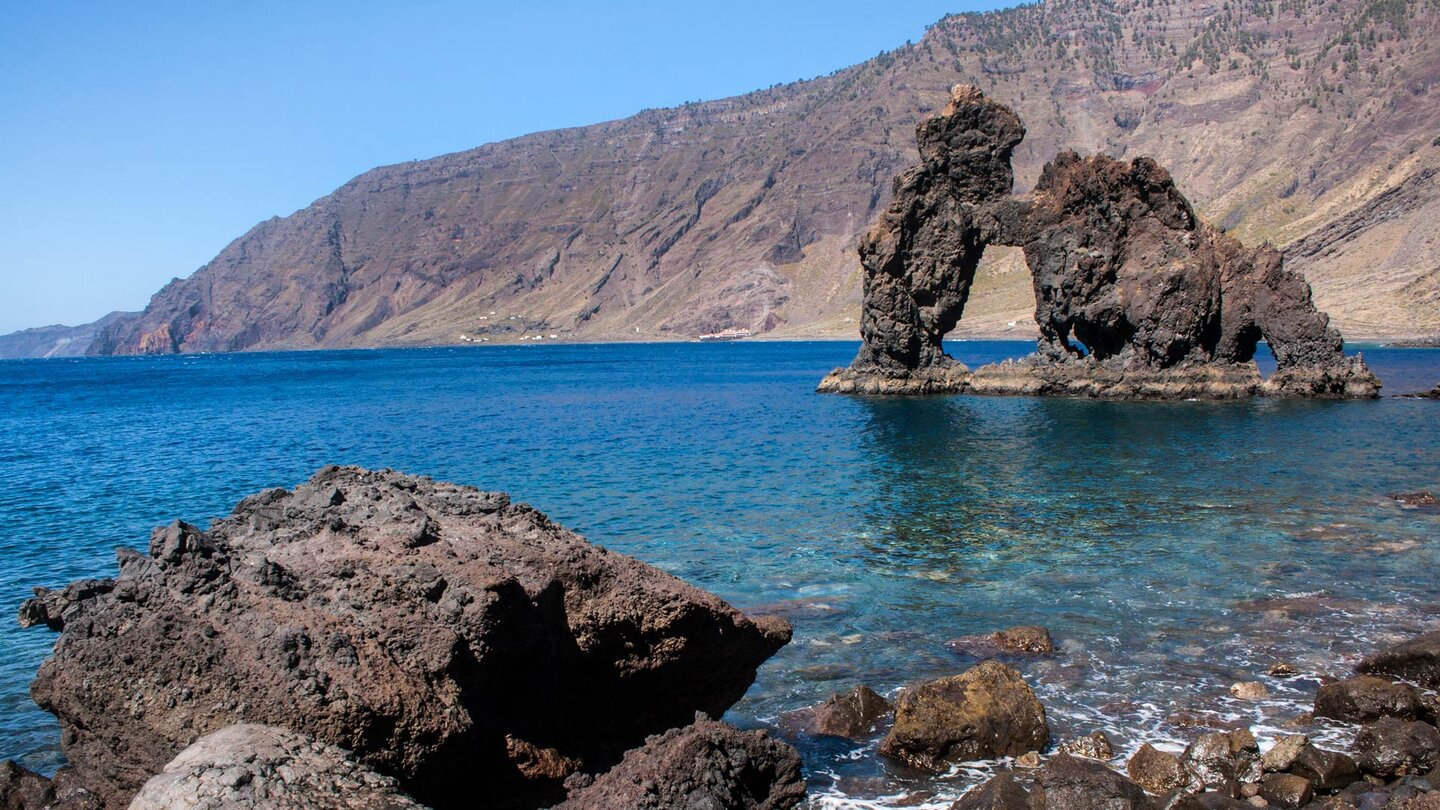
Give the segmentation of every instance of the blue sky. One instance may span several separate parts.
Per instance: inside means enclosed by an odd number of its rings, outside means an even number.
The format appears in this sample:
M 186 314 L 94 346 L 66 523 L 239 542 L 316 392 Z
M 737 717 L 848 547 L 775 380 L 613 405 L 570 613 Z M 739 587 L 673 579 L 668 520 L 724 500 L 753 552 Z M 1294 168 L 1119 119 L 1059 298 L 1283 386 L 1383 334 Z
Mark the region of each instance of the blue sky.
M 915 39 L 944 14 L 1007 5 L 987 0 L 652 2 L 225 2 L 16 2 L 0 3 L 0 286 L 0 333 L 42 324 L 87 322 L 115 309 L 139 309 L 169 278 L 188 275 L 263 218 L 291 213 L 371 167 L 465 149 L 525 133 L 624 117 L 642 109 L 720 97 L 830 72 Z

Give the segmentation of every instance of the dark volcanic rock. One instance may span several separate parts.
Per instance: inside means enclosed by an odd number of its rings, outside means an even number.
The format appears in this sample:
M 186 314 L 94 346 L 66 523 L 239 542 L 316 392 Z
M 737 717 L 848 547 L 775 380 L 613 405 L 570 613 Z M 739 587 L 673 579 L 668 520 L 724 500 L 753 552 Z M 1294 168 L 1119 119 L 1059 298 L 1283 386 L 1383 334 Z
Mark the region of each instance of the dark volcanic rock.
M 1147 157 L 1128 161 L 1063 152 L 1045 166 L 1030 197 L 1010 200 L 1009 157 L 1025 131 L 1011 110 L 987 100 L 971 87 L 957 87 L 943 115 L 923 122 L 918 133 L 924 163 L 896 179 L 894 203 L 859 246 L 866 274 L 861 351 L 850 368 L 834 372 L 820 384 L 820 391 L 846 393 L 928 393 L 969 390 L 976 393 L 1135 398 L 1231 398 L 1263 394 L 1291 397 L 1376 397 L 1381 385 L 1360 357 L 1345 357 L 1341 336 L 1315 307 L 1305 278 L 1284 268 L 1281 252 L 1268 245 L 1250 249 L 1200 219 L 1166 170 Z M 943 336 L 958 322 L 985 244 L 1022 246 L 1032 277 L 1040 339 L 1036 354 L 1024 361 L 985 367 L 971 375 L 940 348 Z M 1260 339 L 1268 341 L 1279 368 L 1263 384 L 1252 361 Z
M 849 369 L 835 372 L 822 383 L 821 390 L 845 393 L 933 393 L 960 389 L 966 369 L 943 352 L 942 339 L 959 322 L 985 243 L 978 205 L 1008 195 L 1013 183 L 1010 155 L 1026 134 L 1019 118 L 1009 108 L 989 100 L 971 85 L 956 85 L 942 114 L 919 123 L 916 138 L 922 162 L 895 178 L 892 203 L 858 244 L 864 273 L 861 350 Z
M 846 692 L 835 694 L 822 704 L 802 712 L 805 716 L 803 724 L 810 733 L 847 738 L 858 738 L 874 732 L 879 721 L 893 711 L 892 705 L 880 695 L 865 685 L 859 685 Z
M 12 761 L 0 761 L 0 810 L 100 810 L 104 807 L 99 797 L 77 784 L 70 769 L 62 768 L 53 781 L 23 767 Z
M 129 810 L 171 810 L 178 808 L 213 810 L 241 807 L 312 808 L 316 810 L 419 810 L 423 807 L 404 795 L 393 778 L 382 776 L 355 762 L 348 752 L 285 729 L 255 724 L 239 724 L 208 734 L 185 749 L 158 774 L 147 781 L 129 805 Z
M 64 750 L 82 780 L 116 808 L 187 745 L 208 731 L 242 722 L 279 725 L 354 752 L 359 763 L 396 778 L 415 797 L 441 807 L 466 803 L 481 784 L 492 806 L 531 806 L 561 798 L 560 781 L 571 769 L 600 770 L 653 733 L 689 723 L 698 709 L 717 717 L 746 691 L 758 665 L 789 640 L 789 625 L 779 618 L 752 621 L 719 599 L 640 562 L 596 547 L 506 496 L 394 473 L 330 467 L 293 491 L 269 490 L 246 499 L 207 532 L 178 522 L 154 531 L 148 556 L 124 551 L 113 589 L 100 589 L 63 607 L 63 632 L 31 687 L 36 701 L 59 718 Z M 46 595 L 26 610 L 48 622 L 58 602 Z
M 952 805 L 951 810 L 1030 810 L 1030 797 L 1026 790 L 1017 783 L 1012 774 L 1005 772 L 996 775 L 983 784 L 970 790 L 958 801 Z
M 621 763 L 599 777 L 575 776 L 569 781 L 570 797 L 555 810 L 669 810 L 673 808 L 703 808 L 717 810 L 783 810 L 797 806 L 806 794 L 799 757 L 793 749 L 759 731 L 743 732 L 697 715 L 694 724 L 649 738 L 642 747 L 626 753 Z
M 1342 753 L 1323 750 L 1312 745 L 1305 745 L 1297 755 L 1288 770 L 1292 773 L 1310 780 L 1316 789 L 1328 792 L 1343 789 L 1361 778 L 1359 770 L 1354 759 Z
M 1258 745 L 1250 732 L 1244 728 L 1227 732 L 1216 732 L 1205 734 L 1189 745 L 1180 758 L 1182 768 L 1191 789 L 1207 788 L 1218 790 L 1233 795 L 1241 782 L 1251 781 L 1259 775 L 1260 763 Z
M 1369 774 L 1385 778 L 1426 773 L 1440 765 L 1440 731 L 1426 723 L 1417 721 L 1409 722 L 1392 718 L 1382 720 L 1362 728 L 1352 748 L 1358 768 Z
M 1364 673 L 1402 678 L 1432 689 L 1440 689 L 1440 632 L 1432 632 L 1407 641 L 1364 659 L 1357 668 Z
M 1033 810 L 1148 810 L 1150 801 L 1140 786 L 1099 762 L 1063 754 L 1053 757 L 1037 774 L 1031 797 Z
M 936 769 L 946 762 L 961 762 L 1019 755 L 1044 748 L 1050 734 L 1043 707 L 1017 670 L 992 660 L 983 662 L 962 674 L 928 682 L 906 689 L 897 700 L 894 725 L 881 744 L 879 751 L 921 769 Z
M 1130 759 L 1127 766 L 1127 772 L 1131 778 L 1145 789 L 1158 795 L 1166 794 L 1178 788 L 1186 782 L 1186 777 L 1182 767 L 1180 757 L 1157 749 L 1149 743 L 1145 743 Z
M 1267 774 L 1261 781 L 1259 795 L 1273 806 L 1292 810 L 1305 806 L 1314 795 L 1314 785 L 1310 780 L 1298 775 L 1283 773 Z
M 1325 717 L 1348 722 L 1363 723 L 1387 717 L 1394 717 L 1410 720 L 1415 720 L 1420 711 L 1420 703 L 1414 688 L 1373 675 L 1361 675 L 1339 681 L 1323 684 L 1317 692 L 1314 713 L 1316 717 Z

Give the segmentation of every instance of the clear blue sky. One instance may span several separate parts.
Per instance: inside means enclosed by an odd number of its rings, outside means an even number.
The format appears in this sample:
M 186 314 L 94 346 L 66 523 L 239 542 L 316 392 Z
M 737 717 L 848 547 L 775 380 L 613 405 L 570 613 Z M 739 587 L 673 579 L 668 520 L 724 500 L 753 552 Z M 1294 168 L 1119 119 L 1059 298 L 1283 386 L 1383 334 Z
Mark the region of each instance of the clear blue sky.
M 0 311 L 0 333 L 43 324 L 88 322 L 113 309 L 140 309 L 169 278 L 191 274 L 233 239 L 266 217 L 289 214 L 373 166 L 443 154 L 530 132 L 625 117 L 643 108 L 721 97 L 830 72 L 918 38 L 945 13 L 1009 5 L 997 0 L 788 0 L 707 2 L 279 2 L 15 2 L 0 3 Z

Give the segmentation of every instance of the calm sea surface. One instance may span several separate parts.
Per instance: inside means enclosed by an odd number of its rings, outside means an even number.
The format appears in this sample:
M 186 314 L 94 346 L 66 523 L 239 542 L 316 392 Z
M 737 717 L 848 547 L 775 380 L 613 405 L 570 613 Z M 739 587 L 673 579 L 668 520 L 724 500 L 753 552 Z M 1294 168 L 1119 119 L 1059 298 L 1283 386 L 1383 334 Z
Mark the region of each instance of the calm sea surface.
M 956 673 L 975 662 L 947 648 L 948 639 L 1024 623 L 1046 624 L 1063 649 L 1055 657 L 1017 662 L 1047 704 L 1056 740 L 1103 727 L 1128 751 L 1148 739 L 1180 744 L 1198 733 L 1175 722 L 1178 709 L 1247 722 L 1272 735 L 1313 697 L 1314 678 L 1264 679 L 1269 664 L 1288 660 L 1309 674 L 1333 674 L 1385 641 L 1440 623 L 1440 512 L 1400 509 L 1386 493 L 1440 488 L 1440 402 L 1389 399 L 1373 402 L 1120 403 L 1014 398 L 861 399 L 812 394 L 821 375 L 853 357 L 854 343 L 725 344 L 498 347 L 0 362 L 0 755 L 46 771 L 59 766 L 58 727 L 28 699 L 27 684 L 55 638 L 43 628 L 20 631 L 12 617 L 31 587 L 114 573 L 114 546 L 145 547 L 150 527 L 178 517 L 201 524 L 262 487 L 294 485 L 328 462 L 389 467 L 511 493 L 596 542 L 666 569 L 741 606 L 783 612 L 795 623 L 795 641 L 769 662 L 731 720 L 778 730 L 781 715 L 862 681 L 888 693 L 915 680 Z M 977 777 L 968 769 L 931 779 L 887 768 L 866 745 L 790 736 L 805 757 L 817 806 L 945 805 Z M 1440 350 L 1365 350 L 1390 393 L 1426 389 L 1440 381 Z M 1030 343 L 953 343 L 950 352 L 971 365 L 1029 352 Z M 1231 682 L 1266 680 L 1274 698 L 1245 704 L 1227 697 Z M 1343 729 L 1307 728 L 1339 742 Z

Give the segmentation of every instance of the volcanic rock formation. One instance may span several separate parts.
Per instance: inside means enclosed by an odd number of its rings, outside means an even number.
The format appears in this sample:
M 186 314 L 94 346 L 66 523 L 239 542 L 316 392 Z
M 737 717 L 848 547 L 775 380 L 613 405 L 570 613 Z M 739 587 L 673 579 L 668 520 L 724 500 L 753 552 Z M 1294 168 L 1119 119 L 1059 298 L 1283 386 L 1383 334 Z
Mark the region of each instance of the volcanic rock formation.
M 32 697 L 61 721 L 64 751 L 81 783 L 118 808 L 183 749 L 208 732 L 239 723 L 274 724 L 353 752 L 358 764 L 394 778 L 416 799 L 438 807 L 471 805 L 478 785 L 493 807 L 536 807 L 564 799 L 563 780 L 573 773 L 602 771 L 652 734 L 692 723 L 697 710 L 717 717 L 744 694 L 760 664 L 789 640 L 790 628 L 781 618 L 751 620 L 716 597 L 635 560 L 598 548 L 506 496 L 391 472 L 329 467 L 292 491 L 274 489 L 249 497 L 206 532 L 180 522 L 154 530 L 148 554 L 121 549 L 119 578 L 41 592 L 22 611 L 22 621 L 63 631 L 32 685 Z
M 922 122 L 916 133 L 923 162 L 897 178 L 893 204 L 859 244 L 866 280 L 861 349 L 851 366 L 828 375 L 819 390 L 846 393 L 934 393 L 1051 394 L 1131 398 L 1239 397 L 1263 393 L 1281 396 L 1374 397 L 1380 385 L 1360 358 L 1345 357 L 1340 335 L 1312 304 L 1308 283 L 1283 268 L 1280 253 L 1268 245 L 1251 250 L 1200 219 L 1164 169 L 1145 157 L 1128 162 L 1064 152 L 1046 166 L 1033 193 L 1024 199 L 1010 198 L 1009 157 L 1025 132 L 1014 113 L 968 86 L 957 86 L 941 116 Z M 976 266 L 987 244 L 1021 246 L 1032 275 L 1040 337 L 1037 353 L 1023 361 L 983 368 L 973 374 L 944 352 L 940 342 L 961 317 Z M 1276 374 L 1263 384 L 1252 361 L 1260 339 L 1267 339 L 1279 366 Z

